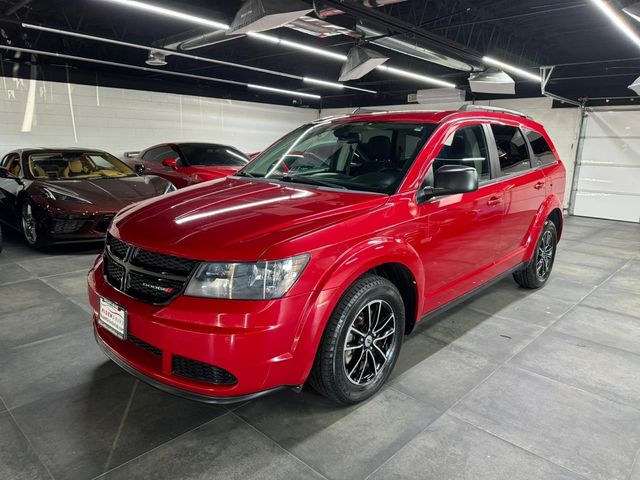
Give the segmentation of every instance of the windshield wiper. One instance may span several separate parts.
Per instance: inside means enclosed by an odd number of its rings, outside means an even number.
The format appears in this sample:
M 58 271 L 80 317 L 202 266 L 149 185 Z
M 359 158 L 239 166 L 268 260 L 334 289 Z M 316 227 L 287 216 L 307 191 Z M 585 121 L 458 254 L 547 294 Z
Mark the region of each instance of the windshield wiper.
M 323 186 L 331 188 L 347 189 L 347 187 L 330 182 L 323 181 L 318 179 L 307 176 L 301 175 L 286 175 L 276 179 L 287 182 L 291 182 L 304 183 L 312 185 Z
M 252 174 L 244 171 L 240 171 L 235 174 L 237 176 L 246 177 L 250 177 L 254 178 L 256 177 Z

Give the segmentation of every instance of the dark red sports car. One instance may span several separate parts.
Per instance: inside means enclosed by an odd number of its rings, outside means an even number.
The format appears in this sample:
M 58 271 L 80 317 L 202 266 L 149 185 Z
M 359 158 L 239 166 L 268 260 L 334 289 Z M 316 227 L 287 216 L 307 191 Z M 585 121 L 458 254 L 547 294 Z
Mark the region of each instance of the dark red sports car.
M 181 188 L 205 181 L 223 178 L 234 174 L 246 165 L 251 159 L 236 148 L 224 145 L 205 143 L 169 143 L 152 146 L 126 162 L 140 174 L 156 175 L 165 178 L 173 183 L 177 188 Z
M 174 186 L 164 178 L 137 175 L 131 168 L 107 152 L 97 150 L 75 149 L 22 149 L 9 152 L 0 162 L 0 222 L 22 232 L 29 245 L 40 248 L 50 244 L 103 239 L 111 220 L 118 211 L 126 206 L 175 190 Z

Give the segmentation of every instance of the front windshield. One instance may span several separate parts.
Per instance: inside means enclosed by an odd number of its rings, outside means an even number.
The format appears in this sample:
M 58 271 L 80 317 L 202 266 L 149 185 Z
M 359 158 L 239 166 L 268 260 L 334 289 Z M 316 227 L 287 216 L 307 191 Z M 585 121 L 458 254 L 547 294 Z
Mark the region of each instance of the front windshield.
M 427 140 L 436 128 L 436 124 L 395 123 L 376 122 L 326 123 L 302 126 L 269 148 L 247 166 L 240 174 L 253 177 L 264 177 L 284 181 L 291 181 L 331 187 L 391 194 L 395 192 Z
M 33 153 L 29 155 L 29 169 L 32 176 L 37 179 L 56 180 L 70 180 L 104 178 L 118 178 L 136 175 L 128 166 L 108 153 L 102 152 L 67 151 L 50 151 Z

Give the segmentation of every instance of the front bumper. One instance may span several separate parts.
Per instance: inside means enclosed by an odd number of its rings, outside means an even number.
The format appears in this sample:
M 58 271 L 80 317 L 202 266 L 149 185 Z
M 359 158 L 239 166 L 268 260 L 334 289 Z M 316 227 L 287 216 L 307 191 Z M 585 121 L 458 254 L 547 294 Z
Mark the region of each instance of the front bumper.
M 167 305 L 153 305 L 133 299 L 113 288 L 104 279 L 101 259 L 89 274 L 89 298 L 93 311 L 94 332 L 98 343 L 106 354 L 119 365 L 142 380 L 166 391 L 193 399 L 210 403 L 227 403 L 241 401 L 287 386 L 296 388 L 304 382 L 316 350 L 295 348 L 303 331 L 302 324 L 311 310 L 316 315 L 316 309 L 311 307 L 311 293 L 267 301 L 245 301 L 208 299 L 180 296 Z M 223 369 L 235 376 L 237 382 L 232 385 L 215 384 L 176 374 L 173 361 L 176 355 Z M 106 298 L 126 309 L 128 314 L 128 333 L 133 339 L 122 340 L 112 334 L 97 323 L 100 296 Z M 154 349 L 140 348 L 140 340 Z

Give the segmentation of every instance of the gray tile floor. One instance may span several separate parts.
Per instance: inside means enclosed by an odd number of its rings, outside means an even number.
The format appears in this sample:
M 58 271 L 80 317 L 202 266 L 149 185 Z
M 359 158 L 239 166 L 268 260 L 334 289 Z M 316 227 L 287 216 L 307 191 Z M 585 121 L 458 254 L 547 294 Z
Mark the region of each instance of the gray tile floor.
M 65 247 L 45 255 L 31 251 L 10 233 L 0 266 L 0 479 L 164 478 L 169 479 L 365 479 L 557 479 L 640 480 L 640 225 L 571 217 L 567 220 L 552 279 L 544 289 L 534 292 L 521 290 L 509 278 L 441 318 L 420 327 L 406 340 L 398 367 L 387 387 L 367 404 L 339 409 L 305 387 L 302 393 L 284 392 L 235 407 L 206 406 L 168 395 L 139 382 L 108 361 L 94 344 L 85 296 L 85 276 L 98 251 L 90 248 Z

